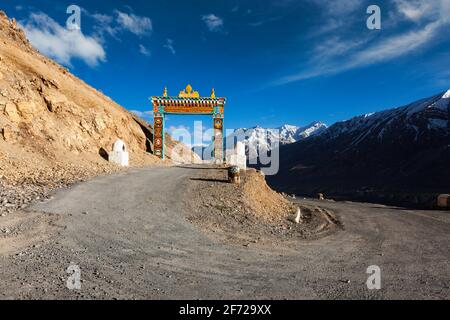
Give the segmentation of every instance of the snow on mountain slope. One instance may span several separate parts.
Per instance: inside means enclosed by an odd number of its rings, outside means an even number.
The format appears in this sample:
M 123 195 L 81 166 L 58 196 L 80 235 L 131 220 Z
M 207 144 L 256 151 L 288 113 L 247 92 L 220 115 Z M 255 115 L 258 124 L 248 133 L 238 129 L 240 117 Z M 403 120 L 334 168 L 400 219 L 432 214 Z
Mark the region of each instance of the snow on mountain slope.
M 323 122 L 315 122 L 303 127 L 286 124 L 280 127 L 272 129 L 263 128 L 259 126 L 248 128 L 242 128 L 234 130 L 234 132 L 226 137 L 226 144 L 227 154 L 232 154 L 236 141 L 241 141 L 245 144 L 247 156 L 251 159 L 258 158 L 260 152 L 267 152 L 279 146 L 293 143 L 321 133 L 328 127 Z M 196 146 L 192 148 L 193 151 L 202 156 L 203 155 L 204 160 L 209 160 L 213 148 L 212 144 L 205 146 Z
M 401 107 L 355 117 L 349 120 L 336 123 L 318 135 L 298 142 L 280 147 L 280 170 L 276 176 L 270 177 L 269 181 L 274 186 L 289 192 L 306 193 L 322 192 L 349 197 L 361 196 L 364 200 L 394 203 L 396 199 L 400 199 L 399 203 L 409 203 L 423 204 L 431 199 L 434 193 L 448 193 L 450 186 L 450 171 L 448 166 L 450 159 L 450 127 L 449 123 L 450 101 L 450 90 L 434 96 Z
M 314 122 L 306 126 L 302 127 L 286 124 L 280 127 L 273 129 L 268 129 L 257 126 L 252 128 L 243 128 L 235 130 L 235 132 L 227 137 L 227 141 L 232 141 L 226 144 L 229 150 L 233 145 L 232 140 L 238 140 L 243 141 L 246 146 L 247 155 L 251 158 L 256 158 L 259 156 L 259 152 L 266 152 L 278 147 L 280 145 L 284 145 L 293 143 L 321 133 L 328 127 L 323 122 Z
M 450 90 L 445 93 L 437 95 L 430 98 L 423 99 L 405 106 L 397 108 L 355 117 L 347 121 L 339 122 L 329 128 L 325 133 L 329 139 L 334 139 L 344 134 L 349 135 L 358 132 L 353 138 L 350 144 L 355 146 L 368 138 L 375 136 L 379 139 L 383 139 L 388 132 L 397 130 L 402 127 L 400 134 L 414 133 L 415 140 L 421 138 L 416 133 L 425 130 L 448 130 L 448 111 L 450 100 Z
M 308 126 L 299 128 L 295 141 L 295 142 L 309 137 L 315 135 L 322 133 L 326 128 L 327 130 L 327 125 L 321 122 L 315 122 L 313 123 L 312 123 Z

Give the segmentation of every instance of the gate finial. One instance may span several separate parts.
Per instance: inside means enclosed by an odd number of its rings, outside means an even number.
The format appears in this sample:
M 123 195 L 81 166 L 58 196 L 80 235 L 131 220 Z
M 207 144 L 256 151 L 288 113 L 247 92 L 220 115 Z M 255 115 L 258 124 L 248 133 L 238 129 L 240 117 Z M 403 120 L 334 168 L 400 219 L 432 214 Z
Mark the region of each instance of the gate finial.
M 189 83 L 184 90 L 180 91 L 179 96 L 179 97 L 186 98 L 198 98 L 200 97 L 198 92 L 193 90 L 192 86 Z

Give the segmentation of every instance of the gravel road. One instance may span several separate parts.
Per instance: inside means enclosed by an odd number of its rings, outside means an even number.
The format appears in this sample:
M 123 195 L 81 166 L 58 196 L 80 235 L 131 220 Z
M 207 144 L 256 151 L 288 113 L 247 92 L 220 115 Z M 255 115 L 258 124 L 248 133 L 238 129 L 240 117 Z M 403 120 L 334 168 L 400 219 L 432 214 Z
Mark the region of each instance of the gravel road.
M 188 222 L 183 204 L 191 178 L 199 174 L 199 169 L 172 167 L 162 168 L 134 169 L 124 173 L 96 178 L 57 192 L 52 199 L 29 207 L 26 212 L 15 212 L 0 220 L 2 228 L 9 224 L 8 235 L 1 235 L 5 240 L 17 237 L 15 250 L 0 250 L 0 298 L 43 299 L 111 299 L 115 298 L 136 299 L 323 299 L 405 299 L 450 298 L 450 213 L 406 210 L 381 205 L 307 200 L 296 200 L 308 204 L 321 206 L 338 214 L 345 228 L 318 240 L 300 241 L 283 245 L 254 244 L 245 247 L 222 242 Z M 381 269 L 381 290 L 368 290 L 366 268 L 377 264 Z M 69 290 L 66 286 L 69 265 L 78 265 L 81 272 L 81 290 Z M 22 222 L 28 217 L 34 220 L 33 224 Z

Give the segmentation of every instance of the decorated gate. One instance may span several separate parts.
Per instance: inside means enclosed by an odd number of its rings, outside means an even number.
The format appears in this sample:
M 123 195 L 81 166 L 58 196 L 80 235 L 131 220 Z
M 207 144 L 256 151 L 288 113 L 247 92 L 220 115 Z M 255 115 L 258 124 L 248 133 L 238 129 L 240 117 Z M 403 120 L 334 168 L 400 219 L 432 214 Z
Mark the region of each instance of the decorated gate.
M 188 85 L 185 89 L 179 92 L 178 96 L 168 96 L 166 87 L 162 96 L 154 96 L 151 98 L 153 106 L 154 115 L 153 142 L 154 154 L 163 159 L 165 154 L 164 140 L 165 118 L 165 114 L 189 114 L 212 115 L 214 132 L 213 143 L 214 147 L 213 156 L 216 161 L 222 162 L 224 159 L 224 109 L 226 99 L 221 97 L 216 98 L 213 88 L 210 97 L 201 97 L 197 91 L 193 91 L 192 86 Z

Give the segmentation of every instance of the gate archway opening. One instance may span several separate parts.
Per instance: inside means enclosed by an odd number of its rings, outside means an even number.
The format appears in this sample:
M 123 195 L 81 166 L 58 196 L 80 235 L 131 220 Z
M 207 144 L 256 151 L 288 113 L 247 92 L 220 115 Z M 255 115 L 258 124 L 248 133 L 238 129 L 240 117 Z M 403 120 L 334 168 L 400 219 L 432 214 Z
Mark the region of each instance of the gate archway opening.
M 154 154 L 162 159 L 165 157 L 165 145 L 164 141 L 165 131 L 165 116 L 170 114 L 191 115 L 212 115 L 214 133 L 213 136 L 213 158 L 216 163 L 221 163 L 225 160 L 224 143 L 224 109 L 227 98 L 221 97 L 216 97 L 213 88 L 210 97 L 201 97 L 198 92 L 193 90 L 191 85 L 188 84 L 185 89 L 179 92 L 178 96 L 169 96 L 166 87 L 162 96 L 151 96 L 154 114 L 153 137 L 153 142 Z

